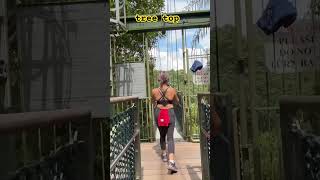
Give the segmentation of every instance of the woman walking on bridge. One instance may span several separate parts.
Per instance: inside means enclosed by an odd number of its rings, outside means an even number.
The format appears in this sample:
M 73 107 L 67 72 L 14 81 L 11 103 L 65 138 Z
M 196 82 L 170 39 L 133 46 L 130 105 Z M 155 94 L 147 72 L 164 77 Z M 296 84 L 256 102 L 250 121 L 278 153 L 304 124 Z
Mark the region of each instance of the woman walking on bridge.
M 176 120 L 176 116 L 174 110 L 174 102 L 178 104 L 179 100 L 177 93 L 175 89 L 169 85 L 169 77 L 167 73 L 161 72 L 158 79 L 160 86 L 152 90 L 152 101 L 154 102 L 155 122 L 156 123 L 160 133 L 160 144 L 162 152 L 161 156 L 163 161 L 167 162 L 169 157 L 168 169 L 172 171 L 173 173 L 177 172 L 176 163 L 175 165 L 174 156 L 175 147 L 174 142 L 174 131 Z M 166 151 L 166 136 L 167 138 L 168 149 Z

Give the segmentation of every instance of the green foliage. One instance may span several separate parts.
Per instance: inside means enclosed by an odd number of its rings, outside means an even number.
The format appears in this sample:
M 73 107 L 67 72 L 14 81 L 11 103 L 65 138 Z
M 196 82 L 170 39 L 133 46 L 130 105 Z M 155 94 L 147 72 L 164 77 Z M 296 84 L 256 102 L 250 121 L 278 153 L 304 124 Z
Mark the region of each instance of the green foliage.
M 170 82 L 171 86 L 172 86 L 183 92 L 183 94 L 187 94 L 189 91 L 191 95 L 197 95 L 197 93 L 202 92 L 208 92 L 209 90 L 209 85 L 197 85 L 193 83 L 192 78 L 193 78 L 192 74 L 189 74 L 189 82 L 187 82 L 188 77 L 187 76 L 184 72 L 183 70 L 172 70 L 168 72 L 170 78 Z M 161 71 L 155 70 L 153 72 L 154 78 L 153 76 L 154 81 L 153 85 L 154 87 L 158 86 L 156 79 L 160 72 Z
M 190 128 L 191 132 L 190 135 L 199 134 L 199 130 L 198 115 L 198 107 L 196 103 L 192 103 L 189 108 L 190 113 L 187 113 L 186 117 L 188 121 L 189 123 L 190 121 Z
M 151 14 L 160 13 L 165 4 L 163 3 L 166 1 L 162 0 L 126 0 L 126 11 L 128 16 L 133 15 L 139 14 L 140 15 Z
M 310 6 L 311 12 L 315 14 L 316 15 L 320 15 L 320 1 L 318 0 L 311 0 Z
M 78 2 L 89 1 L 87 0 L 17 0 L 17 4 L 23 4 L 27 5 L 28 4 L 35 4 L 39 3 L 43 4 L 56 3 L 73 2 Z M 92 0 L 90 1 L 94 1 L 96 0 Z
M 274 131 L 269 131 L 271 132 L 266 132 L 261 134 L 257 140 L 256 144 L 259 148 L 260 149 L 260 153 L 262 169 L 262 177 L 264 177 L 264 179 L 262 180 L 273 180 L 280 179 L 279 175 L 280 173 L 280 157 L 281 159 L 279 152 L 279 138 Z
M 114 48 L 116 52 L 116 58 L 124 61 L 142 61 L 145 55 L 144 52 L 144 40 L 147 39 L 148 43 L 149 50 L 152 46 L 154 46 L 156 42 L 158 37 L 163 36 L 158 32 L 150 32 L 145 34 L 139 33 L 127 33 L 120 36 L 116 38 L 116 48 Z M 139 14 L 139 15 L 150 14 L 155 14 L 160 13 L 164 5 L 164 0 L 147 0 L 149 1 L 141 0 L 126 0 L 126 10 L 127 16 Z

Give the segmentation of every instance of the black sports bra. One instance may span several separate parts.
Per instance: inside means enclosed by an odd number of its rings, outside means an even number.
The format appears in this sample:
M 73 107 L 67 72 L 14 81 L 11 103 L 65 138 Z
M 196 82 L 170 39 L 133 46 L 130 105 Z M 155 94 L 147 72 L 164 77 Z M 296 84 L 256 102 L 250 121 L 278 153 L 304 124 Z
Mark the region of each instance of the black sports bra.
M 161 96 L 161 97 L 158 101 L 157 99 L 157 104 L 162 104 L 160 105 L 166 106 L 168 104 L 173 104 L 173 100 L 168 100 L 165 95 L 169 87 L 164 91 L 162 91 L 160 87 L 159 89 Z

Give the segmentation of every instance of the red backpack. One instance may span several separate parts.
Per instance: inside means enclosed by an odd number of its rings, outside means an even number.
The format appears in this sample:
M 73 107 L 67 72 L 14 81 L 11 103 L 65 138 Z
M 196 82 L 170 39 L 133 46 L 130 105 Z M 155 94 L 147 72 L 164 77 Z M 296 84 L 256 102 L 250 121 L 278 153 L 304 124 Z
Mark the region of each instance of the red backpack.
M 160 112 L 158 116 L 158 126 L 162 127 L 165 126 L 163 127 L 168 127 L 170 122 L 169 110 L 167 109 L 160 109 Z

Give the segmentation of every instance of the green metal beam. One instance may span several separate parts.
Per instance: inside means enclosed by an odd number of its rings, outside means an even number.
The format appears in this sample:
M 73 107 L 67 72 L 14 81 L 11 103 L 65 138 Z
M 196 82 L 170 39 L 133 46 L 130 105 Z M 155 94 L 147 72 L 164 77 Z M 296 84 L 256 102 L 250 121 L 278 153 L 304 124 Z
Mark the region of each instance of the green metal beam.
M 126 24 L 128 32 L 144 32 L 159 31 L 170 30 L 183 29 L 187 29 L 205 27 L 209 27 L 210 25 L 210 11 L 208 10 L 202 10 L 204 11 L 183 12 L 170 13 L 166 14 L 168 16 L 173 15 L 177 15 L 180 17 L 180 21 L 178 23 L 174 24 L 164 22 L 161 18 L 162 14 L 155 14 L 158 18 L 158 22 L 137 22 L 134 15 L 126 18 Z M 123 21 L 123 18 L 120 20 Z

